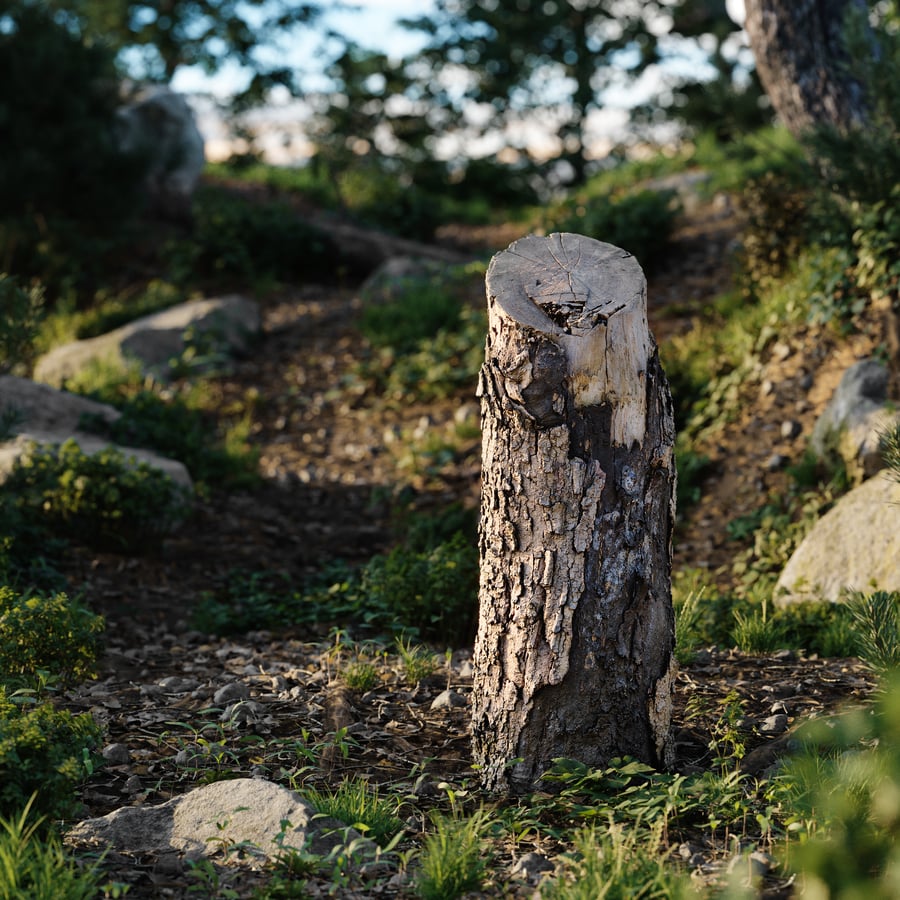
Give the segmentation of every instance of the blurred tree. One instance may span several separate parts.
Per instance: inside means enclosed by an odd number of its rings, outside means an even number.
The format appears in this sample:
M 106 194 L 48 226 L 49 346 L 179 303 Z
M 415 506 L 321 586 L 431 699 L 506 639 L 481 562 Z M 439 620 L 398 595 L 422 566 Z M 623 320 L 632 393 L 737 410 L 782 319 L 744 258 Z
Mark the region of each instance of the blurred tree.
M 661 56 L 665 59 L 683 48 L 695 55 L 698 47 L 703 50 L 714 73 L 713 77 L 693 71 L 689 74 L 665 75 L 664 80 L 668 87 L 651 105 L 652 114 L 683 122 L 688 128 L 714 132 L 720 140 L 730 140 L 770 122 L 772 113 L 753 66 L 753 61 L 741 27 L 728 15 L 726 0 L 681 0 L 672 10 L 671 29 L 661 41 Z M 674 44 L 668 52 L 665 44 Z
M 102 45 L 84 43 L 80 36 L 55 19 L 44 5 L 26 0 L 0 0 L 0 271 L 41 277 L 51 287 L 54 277 L 77 280 L 88 276 L 91 243 L 121 232 L 122 224 L 138 209 L 145 161 L 140 157 L 121 153 L 115 137 L 115 113 L 118 103 L 117 79 L 111 53 Z
M 866 119 L 866 101 L 864 87 L 852 69 L 845 38 L 847 15 L 855 10 L 861 23 L 866 21 L 869 9 L 866 0 L 745 0 L 746 16 L 745 26 L 749 36 L 760 78 L 781 120 L 793 134 L 800 136 L 818 126 L 832 126 L 844 130 L 860 125 Z
M 437 0 L 434 14 L 405 22 L 406 26 L 429 34 L 429 45 L 420 58 L 429 65 L 422 78 L 433 104 L 472 129 L 477 121 L 494 131 L 510 124 L 525 122 L 539 110 L 541 127 L 553 130 L 560 146 L 559 158 L 571 166 L 574 184 L 584 182 L 589 164 L 589 115 L 602 107 L 603 91 L 622 83 L 658 58 L 656 36 L 652 27 L 666 6 L 664 2 L 629 0 Z M 508 138 L 508 145 L 522 153 L 533 138 L 524 132 L 517 142 Z
M 284 64 L 283 42 L 296 26 L 312 23 L 322 10 L 319 0 L 129 0 L 42 0 L 59 20 L 80 31 L 86 39 L 100 39 L 113 49 L 126 72 L 139 80 L 168 83 L 180 67 L 199 66 L 207 74 L 214 74 L 227 65 L 240 67 L 250 74 L 249 82 L 236 99 L 245 105 L 262 100 L 274 85 L 283 85 L 297 92 L 296 70 Z

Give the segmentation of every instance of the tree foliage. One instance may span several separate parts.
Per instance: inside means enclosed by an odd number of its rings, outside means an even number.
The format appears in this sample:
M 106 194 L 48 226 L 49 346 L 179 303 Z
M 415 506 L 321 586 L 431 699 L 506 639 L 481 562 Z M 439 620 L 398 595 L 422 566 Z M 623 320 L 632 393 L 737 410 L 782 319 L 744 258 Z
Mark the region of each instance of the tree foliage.
M 435 14 L 407 22 L 408 26 L 429 34 L 429 45 L 422 58 L 430 65 L 427 87 L 433 102 L 464 121 L 466 103 L 480 105 L 479 117 L 492 128 L 521 122 L 539 108 L 543 125 L 552 127 L 559 145 L 559 157 L 571 165 L 575 183 L 585 180 L 589 158 L 589 114 L 601 108 L 603 92 L 657 59 L 657 43 L 649 24 L 662 8 L 662 3 L 609 0 L 437 0 Z M 514 148 L 524 153 L 531 138 L 525 132 L 510 141 Z
M 239 67 L 249 73 L 249 81 L 239 96 L 243 102 L 265 99 L 266 92 L 275 85 L 284 85 L 295 91 L 299 89 L 295 69 L 284 62 L 284 41 L 290 38 L 295 28 L 311 23 L 319 13 L 319 3 L 290 0 L 45 0 L 58 16 L 85 36 L 98 35 L 116 52 L 119 61 L 129 73 L 142 80 L 168 83 L 181 67 L 197 66 L 211 76 L 226 65 Z

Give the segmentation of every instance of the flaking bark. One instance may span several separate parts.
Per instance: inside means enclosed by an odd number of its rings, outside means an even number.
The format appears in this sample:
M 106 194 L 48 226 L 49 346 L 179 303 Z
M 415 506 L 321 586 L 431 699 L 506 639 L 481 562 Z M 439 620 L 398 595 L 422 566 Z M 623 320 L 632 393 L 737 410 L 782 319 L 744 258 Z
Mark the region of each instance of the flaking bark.
M 660 767 L 669 763 L 674 626 L 670 586 L 674 491 L 674 427 L 670 395 L 646 321 L 646 281 L 635 259 L 620 249 L 571 233 L 519 240 L 493 259 L 487 274 L 489 331 L 479 390 L 482 400 L 483 456 L 480 609 L 473 698 L 473 749 L 486 789 L 520 792 L 535 788 L 555 757 L 572 757 L 597 767 L 624 753 Z

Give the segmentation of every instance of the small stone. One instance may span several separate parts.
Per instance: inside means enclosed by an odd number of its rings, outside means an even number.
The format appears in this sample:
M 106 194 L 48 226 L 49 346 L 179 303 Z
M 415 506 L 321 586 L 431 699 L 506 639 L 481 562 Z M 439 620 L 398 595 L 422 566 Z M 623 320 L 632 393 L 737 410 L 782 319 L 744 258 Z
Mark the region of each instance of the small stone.
M 471 678 L 474 674 L 474 669 L 471 660 L 466 660 L 460 665 L 458 673 L 460 678 Z
M 800 423 L 795 420 L 787 420 L 782 422 L 780 430 L 782 438 L 788 440 L 792 440 L 799 436 L 802 430 Z
M 461 695 L 451 690 L 445 690 L 433 699 L 430 709 L 435 710 L 466 706 L 467 700 Z
M 764 380 L 760 385 L 759 393 L 762 398 L 769 396 L 774 393 L 775 387 L 774 383 L 770 380 Z
M 159 686 L 169 693 L 186 693 L 192 691 L 198 687 L 199 683 L 197 679 L 189 678 L 174 675 L 162 679 L 159 683 Z
M 547 857 L 535 852 L 528 852 L 521 857 L 509 868 L 509 874 L 511 878 L 524 880 L 531 884 L 537 884 L 541 879 L 542 874 L 554 870 L 554 865 Z
M 786 705 L 782 701 L 778 701 L 771 705 L 770 710 L 771 714 L 775 715 L 782 714 L 787 715 L 789 711 Z
M 121 743 L 115 743 L 106 746 L 102 749 L 101 754 L 105 761 L 111 765 L 128 765 L 131 761 L 131 755 L 130 751 L 126 745 Z
M 248 685 L 242 682 L 232 682 L 218 689 L 213 696 L 213 701 L 215 705 L 224 705 L 234 701 L 244 700 L 250 697 L 250 690 Z
M 814 378 L 812 374 L 806 372 L 800 379 L 799 384 L 800 388 L 807 391 L 813 387 L 814 383 Z
M 765 468 L 769 471 L 776 471 L 782 468 L 790 462 L 789 457 L 778 453 L 774 453 L 765 461 Z
M 143 790 L 143 786 L 140 777 L 136 775 L 131 775 L 126 781 L 124 787 L 129 794 L 135 794 L 139 793 Z
M 781 714 L 777 714 L 767 717 L 759 728 L 760 732 L 764 734 L 782 734 L 788 729 L 788 719 L 787 715 Z
M 791 347 L 786 343 L 780 341 L 773 345 L 772 352 L 772 358 L 778 361 L 783 361 L 789 357 L 792 352 Z
M 220 716 L 220 721 L 238 724 L 254 723 L 258 721 L 264 713 L 265 707 L 260 703 L 248 700 L 241 700 L 227 707 Z

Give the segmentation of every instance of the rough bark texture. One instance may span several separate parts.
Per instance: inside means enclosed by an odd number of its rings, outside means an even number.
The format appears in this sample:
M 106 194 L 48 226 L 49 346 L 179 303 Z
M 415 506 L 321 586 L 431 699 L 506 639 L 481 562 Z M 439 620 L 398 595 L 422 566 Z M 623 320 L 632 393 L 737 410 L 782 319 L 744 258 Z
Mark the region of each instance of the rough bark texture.
M 533 789 L 556 756 L 601 766 L 614 756 L 628 754 L 654 765 L 669 763 L 674 624 L 670 590 L 672 529 L 674 518 L 674 427 L 670 394 L 646 320 L 646 281 L 634 257 L 615 247 L 571 233 L 521 239 L 493 258 L 487 276 L 489 331 L 479 390 L 482 400 L 483 450 L 480 611 L 473 698 L 473 747 L 486 789 L 519 792 Z
M 867 8 L 866 0 L 745 0 L 746 17 L 744 25 L 749 37 L 761 82 L 779 116 L 789 130 L 798 136 L 819 125 L 831 125 L 843 130 L 862 123 L 866 117 L 863 89 L 844 68 L 849 60 L 842 40 L 846 12 L 855 6 L 865 13 Z

